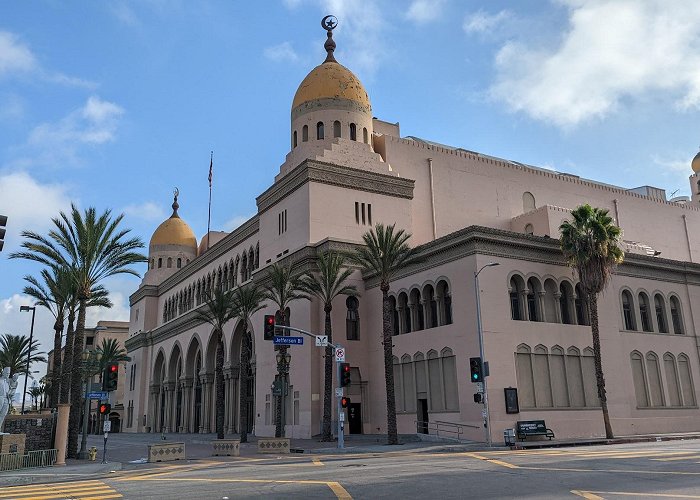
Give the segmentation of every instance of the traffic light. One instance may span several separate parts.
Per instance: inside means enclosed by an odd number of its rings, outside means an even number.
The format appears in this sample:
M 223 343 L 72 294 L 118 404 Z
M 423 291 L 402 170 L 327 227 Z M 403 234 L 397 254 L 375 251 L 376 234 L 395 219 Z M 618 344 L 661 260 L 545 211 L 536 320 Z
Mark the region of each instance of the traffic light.
M 474 393 L 473 398 L 475 403 L 481 403 L 483 402 L 483 398 L 481 393 Z
M 264 315 L 264 340 L 270 341 L 274 340 L 275 332 L 275 315 Z
M 348 397 L 342 397 L 341 400 L 341 407 L 345 409 L 346 408 L 348 408 L 351 402 L 350 398 Z
M 1 252 L 4 245 L 4 239 L 6 231 L 5 227 L 7 223 L 7 216 L 1 215 L 0 216 L 0 250 Z
M 102 415 L 108 415 L 111 411 L 111 405 L 107 403 L 103 403 L 99 405 L 99 413 Z
M 471 357 L 470 360 L 470 366 L 471 382 L 475 383 L 479 382 L 483 382 L 484 378 L 483 377 L 483 365 L 481 357 Z
M 109 364 L 105 370 L 103 377 L 103 391 L 113 391 L 117 390 L 119 368 L 119 364 L 113 363 L 114 364 Z
M 343 387 L 347 386 L 351 384 L 351 378 L 350 371 L 351 373 L 351 368 L 349 363 L 340 363 L 340 386 Z

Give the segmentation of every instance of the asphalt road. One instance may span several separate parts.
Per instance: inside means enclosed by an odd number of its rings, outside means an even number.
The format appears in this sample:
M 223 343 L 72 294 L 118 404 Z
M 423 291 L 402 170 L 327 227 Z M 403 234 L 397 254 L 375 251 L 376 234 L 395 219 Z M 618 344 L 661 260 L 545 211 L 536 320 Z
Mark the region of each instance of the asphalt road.
M 453 453 L 396 452 L 353 455 L 301 455 L 297 456 L 225 458 L 179 463 L 137 466 L 94 480 L 5 488 L 0 488 L 0 498 L 122 498 L 131 499 L 180 498 L 213 499 L 265 497 L 272 498 L 419 498 L 433 499 L 470 498 L 491 499 L 504 498 L 559 499 L 700 498 L 700 440 L 653 443 L 512 451 L 493 451 Z

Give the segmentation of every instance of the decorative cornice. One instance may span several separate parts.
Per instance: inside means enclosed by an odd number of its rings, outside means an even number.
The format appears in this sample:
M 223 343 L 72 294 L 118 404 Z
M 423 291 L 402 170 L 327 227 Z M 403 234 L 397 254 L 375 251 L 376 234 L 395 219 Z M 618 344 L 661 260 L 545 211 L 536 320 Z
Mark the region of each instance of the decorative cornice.
M 306 159 L 262 194 L 256 198 L 259 215 L 264 212 L 308 182 L 313 182 L 341 187 L 361 191 L 377 193 L 389 196 L 412 199 L 415 181 L 408 179 L 313 160 Z
M 129 298 L 130 306 L 133 306 L 137 302 L 147 297 L 158 297 L 158 285 L 141 285 Z

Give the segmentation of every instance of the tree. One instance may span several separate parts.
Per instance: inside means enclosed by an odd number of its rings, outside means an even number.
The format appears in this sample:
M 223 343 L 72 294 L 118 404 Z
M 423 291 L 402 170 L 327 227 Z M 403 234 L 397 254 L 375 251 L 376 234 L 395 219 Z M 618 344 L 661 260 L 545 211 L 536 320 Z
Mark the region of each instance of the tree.
M 31 364 L 45 362 L 44 352 L 40 352 L 38 340 L 33 338 L 31 348 L 31 355 L 28 366 L 27 361 L 29 350 L 29 337 L 22 335 L 18 335 L 4 334 L 0 339 L 0 369 L 10 367 L 10 377 L 16 373 L 25 374 L 29 374 Z
M 324 371 L 324 405 L 322 441 L 332 441 L 331 417 L 332 408 L 333 348 L 332 325 L 331 318 L 332 302 L 338 295 L 357 296 L 357 291 L 354 285 L 344 284 L 354 271 L 346 267 L 346 258 L 342 254 L 332 251 L 318 253 L 318 272 L 313 275 L 307 275 L 303 277 L 303 283 L 307 293 L 316 297 L 320 300 L 324 307 L 325 319 L 324 333 L 328 338 L 328 343 L 325 350 Z
M 250 367 L 251 353 L 249 347 L 251 342 L 250 335 L 248 328 L 252 315 L 263 308 L 262 303 L 265 297 L 262 291 L 257 285 L 252 284 L 244 287 L 239 287 L 232 291 L 232 296 L 233 308 L 235 316 L 239 319 L 243 327 L 241 343 L 239 374 L 240 385 L 239 390 L 239 422 L 240 442 L 243 443 L 247 442 L 247 431 L 248 411 L 247 398 L 249 390 L 250 379 L 249 375 Z
M 618 245 L 622 232 L 613 222 L 606 209 L 594 208 L 586 203 L 572 211 L 572 222 L 564 221 L 560 226 L 560 240 L 561 248 L 569 266 L 576 270 L 584 293 L 587 294 L 592 335 L 597 389 L 603 415 L 606 435 L 608 439 L 613 438 L 613 433 L 608 412 L 604 374 L 602 368 L 598 310 L 597 302 L 598 296 L 607 286 L 614 268 L 624 260 L 624 254 Z
M 304 292 L 304 285 L 302 280 L 303 272 L 297 271 L 291 263 L 287 267 L 275 262 L 267 271 L 267 281 L 264 286 L 265 290 L 264 297 L 277 305 L 276 322 L 284 326 L 290 326 L 288 307 L 292 301 L 309 297 Z M 282 344 L 279 348 L 279 356 L 277 380 L 285 389 L 288 385 L 288 374 L 289 366 L 286 360 L 288 347 Z M 284 396 L 277 396 L 275 406 L 275 437 L 283 437 L 282 411 Z
M 119 342 L 113 338 L 103 338 L 100 346 L 96 349 L 100 356 L 100 371 L 103 372 L 109 365 L 117 363 L 128 362 L 131 358 L 127 355 L 127 351 L 119 345 Z
M 217 439 L 224 439 L 225 393 L 225 387 L 223 375 L 224 355 L 223 329 L 225 324 L 236 318 L 233 297 L 230 291 L 223 291 L 220 287 L 216 287 L 212 292 L 208 292 L 205 298 L 204 308 L 195 310 L 194 320 L 210 324 L 213 328 L 217 343 L 215 362 L 215 375 L 216 385 L 215 389 L 216 411 L 216 425 Z
M 44 392 L 44 387 L 39 385 L 30 387 L 28 391 L 29 395 L 33 400 L 34 410 L 37 411 L 38 409 L 38 402 L 40 398 Z
M 62 337 L 64 326 L 65 313 L 68 300 L 72 292 L 72 281 L 69 272 L 61 267 L 51 269 L 42 269 L 40 273 L 41 281 L 33 276 L 25 276 L 24 279 L 30 284 L 24 287 L 23 292 L 36 300 L 36 305 L 48 309 L 55 319 L 54 326 L 54 338 L 53 361 L 49 399 L 52 405 L 57 404 L 60 390 L 62 357 L 61 352 Z
M 93 288 L 106 278 L 121 274 L 140 275 L 131 266 L 138 263 L 147 261 L 147 257 L 136 251 L 145 246 L 139 237 L 129 238 L 128 234 L 131 230 L 119 228 L 123 218 L 123 214 L 113 218 L 110 210 L 106 210 L 99 216 L 93 206 L 81 213 L 76 206 L 72 204 L 69 216 L 63 212 L 53 219 L 53 227 L 47 238 L 31 231 L 23 231 L 22 235 L 26 240 L 20 245 L 26 250 L 13 253 L 11 258 L 23 258 L 39 262 L 51 268 L 62 268 L 70 270 L 74 282 L 78 307 L 78 311 L 73 343 L 72 370 L 75 375 L 81 373 L 82 357 L 76 354 L 78 348 L 82 348 L 84 336 L 86 309 L 91 298 Z M 76 458 L 81 408 L 81 378 L 74 375 L 71 379 L 71 401 L 68 442 L 68 457 Z
M 349 259 L 360 267 L 364 274 L 376 275 L 379 280 L 379 287 L 382 293 L 382 342 L 383 346 L 386 389 L 387 423 L 387 438 L 390 445 L 398 444 L 393 368 L 392 321 L 391 307 L 388 295 L 390 283 L 399 271 L 412 264 L 417 263 L 419 259 L 415 250 L 406 243 L 411 235 L 403 230 L 395 231 L 395 224 L 388 226 L 377 224 L 373 229 L 363 235 L 364 246 L 359 247 L 355 252 L 349 255 Z

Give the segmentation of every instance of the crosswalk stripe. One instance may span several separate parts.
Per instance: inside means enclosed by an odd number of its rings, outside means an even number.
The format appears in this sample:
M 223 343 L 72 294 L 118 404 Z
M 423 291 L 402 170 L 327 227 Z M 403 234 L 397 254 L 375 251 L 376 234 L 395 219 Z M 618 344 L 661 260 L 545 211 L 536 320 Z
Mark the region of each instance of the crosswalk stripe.
M 106 494 L 116 493 L 115 490 L 108 487 L 100 487 L 102 488 L 75 489 L 69 488 L 47 491 L 46 494 L 28 493 L 6 497 L 7 498 L 20 499 L 43 500 L 62 498 L 69 496 L 72 498 L 81 498 L 84 496 L 92 496 Z
M 656 458 L 650 460 L 659 461 L 674 461 L 692 459 L 696 459 L 700 458 L 700 455 L 689 455 L 677 457 L 661 458 Z
M 10 491 L 15 492 L 28 490 L 37 491 L 45 491 L 47 487 L 61 487 L 64 485 L 70 485 L 71 487 L 75 487 L 95 485 L 103 485 L 102 481 L 93 480 L 88 481 L 45 484 L 20 486 L 16 486 L 0 488 L 0 493 L 5 493 L 3 492 Z
M 107 499 L 120 498 L 123 496 L 106 484 L 100 481 L 85 481 L 73 483 L 68 482 L 0 488 L 0 498 L 23 500 L 46 500 L 68 498 L 84 499 L 88 498 L 101 499 Z

